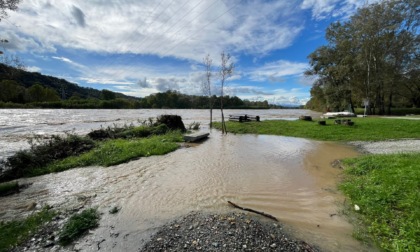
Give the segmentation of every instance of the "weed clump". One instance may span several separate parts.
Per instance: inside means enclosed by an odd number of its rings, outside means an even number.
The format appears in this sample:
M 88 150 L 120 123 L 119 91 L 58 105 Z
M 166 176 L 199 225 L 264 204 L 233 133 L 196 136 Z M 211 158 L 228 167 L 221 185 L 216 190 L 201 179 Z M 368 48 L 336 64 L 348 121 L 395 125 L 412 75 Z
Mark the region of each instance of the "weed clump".
M 67 245 L 71 243 L 78 238 L 85 234 L 87 231 L 96 227 L 99 225 L 100 215 L 96 208 L 91 208 L 85 210 L 78 214 L 71 216 L 64 226 L 59 236 L 59 242 L 63 245 Z
M 192 123 L 188 125 L 188 130 L 199 130 L 200 128 L 200 122 L 195 122 L 196 121 L 192 122 Z

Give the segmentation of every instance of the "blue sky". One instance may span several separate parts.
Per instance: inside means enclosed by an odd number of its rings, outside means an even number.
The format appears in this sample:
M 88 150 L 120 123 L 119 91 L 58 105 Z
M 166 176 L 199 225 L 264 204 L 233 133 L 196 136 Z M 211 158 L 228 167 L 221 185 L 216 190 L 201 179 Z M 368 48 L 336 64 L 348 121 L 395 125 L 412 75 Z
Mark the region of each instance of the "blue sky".
M 318 47 L 326 43 L 324 39 L 325 28 L 333 21 L 346 19 L 368 1 L 362 0 L 306 0 L 300 1 L 216 0 L 73 0 L 23 0 L 17 12 L 9 12 L 9 19 L 0 21 L 0 38 L 9 40 L 4 49 L 9 54 L 16 54 L 22 59 L 29 70 L 66 79 L 81 86 L 111 90 L 139 97 L 172 89 L 188 94 L 200 94 L 200 84 L 203 78 L 204 69 L 202 62 L 207 53 L 211 56 L 216 71 L 222 51 L 231 54 L 235 65 L 235 74 L 228 80 L 226 93 L 254 101 L 267 100 L 273 104 L 292 105 L 305 104 L 310 98 L 309 90 L 313 79 L 306 78 L 302 73 L 309 67 L 307 56 Z M 215 93 L 219 83 L 216 73 L 213 78 Z

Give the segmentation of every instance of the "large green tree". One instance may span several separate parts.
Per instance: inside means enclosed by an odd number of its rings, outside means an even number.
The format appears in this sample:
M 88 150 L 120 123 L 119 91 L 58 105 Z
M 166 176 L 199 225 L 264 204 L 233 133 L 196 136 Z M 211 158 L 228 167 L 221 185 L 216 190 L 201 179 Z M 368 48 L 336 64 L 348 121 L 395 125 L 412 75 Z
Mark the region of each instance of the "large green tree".
M 414 106 L 420 106 L 418 102 L 420 98 L 419 85 L 419 64 L 420 51 L 419 44 L 420 40 L 419 29 L 420 11 L 416 0 L 391 0 L 369 5 L 360 9 L 348 21 L 331 23 L 326 32 L 326 39 L 329 43 L 318 48 L 308 56 L 311 64 L 311 69 L 305 73 L 309 75 L 316 75 L 318 79 L 311 91 L 312 98 L 318 102 L 311 101 L 310 106 L 317 104 L 322 109 L 342 110 L 349 107 L 353 109 L 353 104 L 360 104 L 364 100 L 369 101 L 371 112 L 382 114 L 391 112 L 391 108 L 405 97 Z

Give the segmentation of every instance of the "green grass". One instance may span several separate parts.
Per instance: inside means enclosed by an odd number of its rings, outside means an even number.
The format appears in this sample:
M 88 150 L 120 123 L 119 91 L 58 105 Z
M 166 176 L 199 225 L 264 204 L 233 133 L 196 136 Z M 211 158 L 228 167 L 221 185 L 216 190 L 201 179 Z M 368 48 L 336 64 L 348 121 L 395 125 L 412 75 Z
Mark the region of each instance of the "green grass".
M 19 187 L 18 182 L 14 181 L 16 182 L 12 182 L 2 183 L 0 185 L 0 196 L 3 196 L 8 195 L 12 193 L 17 192 L 19 191 Z
M 90 151 L 77 156 L 73 156 L 53 163 L 45 167 L 33 170 L 31 174 L 33 176 L 62 171 L 77 167 L 91 166 L 94 165 L 105 166 L 105 167 L 119 164 L 141 157 L 145 157 L 155 155 L 163 155 L 175 150 L 180 146 L 176 143 L 182 141 L 182 135 L 178 132 L 172 132 L 164 135 L 152 136 L 148 138 L 116 139 L 101 142 L 97 147 Z
M 351 159 L 343 160 L 347 168 L 345 171 L 345 178 L 340 188 L 350 199 L 352 205 L 356 204 L 360 207 L 360 211 L 354 213 L 367 228 L 367 232 L 370 236 L 380 248 L 386 251 L 420 251 L 420 155 L 416 153 L 414 154 L 370 155 Z
M 19 244 L 29 238 L 31 234 L 35 233 L 38 229 L 51 220 L 56 214 L 54 211 L 45 208 L 39 212 L 34 214 L 23 220 L 16 220 L 5 223 L 0 223 L 0 252 L 4 252 L 9 251 L 13 247 Z
M 70 217 L 68 221 L 65 224 L 61 232 L 60 233 L 59 238 L 60 244 L 64 245 L 68 245 L 74 241 L 78 238 L 82 236 L 89 230 L 97 227 L 99 224 L 100 215 L 97 209 L 92 208 L 82 211 L 80 214 L 76 214 Z
M 306 121 L 298 120 L 294 121 L 280 120 L 276 120 L 257 122 L 247 122 L 243 123 L 235 122 L 227 122 L 227 129 L 229 133 L 248 134 L 260 134 L 288 136 L 330 141 L 353 141 L 357 140 L 366 141 L 376 141 L 390 139 L 415 138 L 420 138 L 420 121 L 414 120 L 388 119 L 386 118 L 352 118 L 351 120 L 355 122 L 354 126 L 334 125 L 334 120 L 330 119 L 326 120 L 327 126 L 321 126 L 315 121 Z M 213 124 L 215 128 L 220 129 L 221 123 L 217 122 Z

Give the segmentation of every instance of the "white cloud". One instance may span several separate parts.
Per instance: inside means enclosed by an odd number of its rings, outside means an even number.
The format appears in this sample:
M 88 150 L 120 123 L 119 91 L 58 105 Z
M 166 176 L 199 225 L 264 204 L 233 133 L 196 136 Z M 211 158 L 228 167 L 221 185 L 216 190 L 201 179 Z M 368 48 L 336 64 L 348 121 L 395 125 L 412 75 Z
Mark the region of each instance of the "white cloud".
M 54 56 L 51 58 L 55 59 L 68 63 L 72 63 L 70 64 L 75 63 L 73 61 L 67 58 L 63 57 Z
M 380 1 L 381 0 L 372 0 L 368 1 L 364 0 L 304 0 L 301 5 L 301 8 L 305 10 L 307 9 L 311 10 L 312 14 L 312 18 L 316 20 L 321 20 L 326 18 L 330 16 L 335 17 L 341 17 L 346 18 L 357 10 L 357 8 L 363 7 L 364 5 Z
M 254 81 L 269 81 L 274 83 L 283 82 L 285 77 L 292 76 L 299 76 L 303 74 L 305 70 L 309 67 L 308 63 L 294 62 L 283 60 L 273 62 L 267 63 L 262 66 L 248 71 L 249 78 Z
M 101 78 L 92 78 L 82 77 L 78 79 L 88 82 L 86 83 L 94 84 L 98 84 L 113 85 L 117 85 L 115 84 L 122 85 L 130 85 L 135 84 L 134 82 L 126 81 L 120 81 L 111 79 Z
M 41 72 L 41 68 L 40 68 L 36 66 L 30 66 L 26 67 L 26 70 L 30 72 Z
M 262 101 L 267 100 L 269 104 L 283 105 L 290 106 L 296 106 L 305 105 L 310 98 L 308 92 L 301 88 L 294 88 L 290 89 L 279 89 L 268 91 L 261 89 L 261 93 L 250 92 L 248 93 L 243 93 L 239 96 L 242 99 L 247 99 L 251 101 Z M 255 89 L 255 87 L 250 87 L 251 89 Z
M 85 70 L 85 72 L 88 68 L 87 67 L 83 65 L 73 61 L 70 59 L 65 57 L 53 56 L 51 58 L 64 62 L 71 65 L 72 66 L 76 68 L 74 69 L 81 71 Z
M 3 30 L 15 30 L 24 37 L 31 38 L 32 42 L 22 40 L 18 43 L 26 43 L 21 48 L 29 51 L 33 48 L 41 46 L 44 50 L 50 51 L 59 47 L 109 53 L 124 53 L 149 54 L 163 56 L 171 56 L 179 58 L 201 61 L 202 55 L 209 53 L 214 56 L 226 49 L 232 53 L 243 52 L 256 55 L 266 54 L 273 50 L 284 48 L 290 45 L 304 27 L 295 7 L 295 3 L 282 1 L 267 2 L 254 0 L 244 2 L 239 0 L 231 1 L 186 1 L 182 2 L 165 0 L 161 2 L 128 0 L 116 2 L 110 1 L 88 1 L 82 0 L 62 1 L 34 0 L 22 2 L 19 7 L 19 11 L 10 13 L 10 22 L 0 22 Z M 19 24 L 16 28 L 11 23 Z

